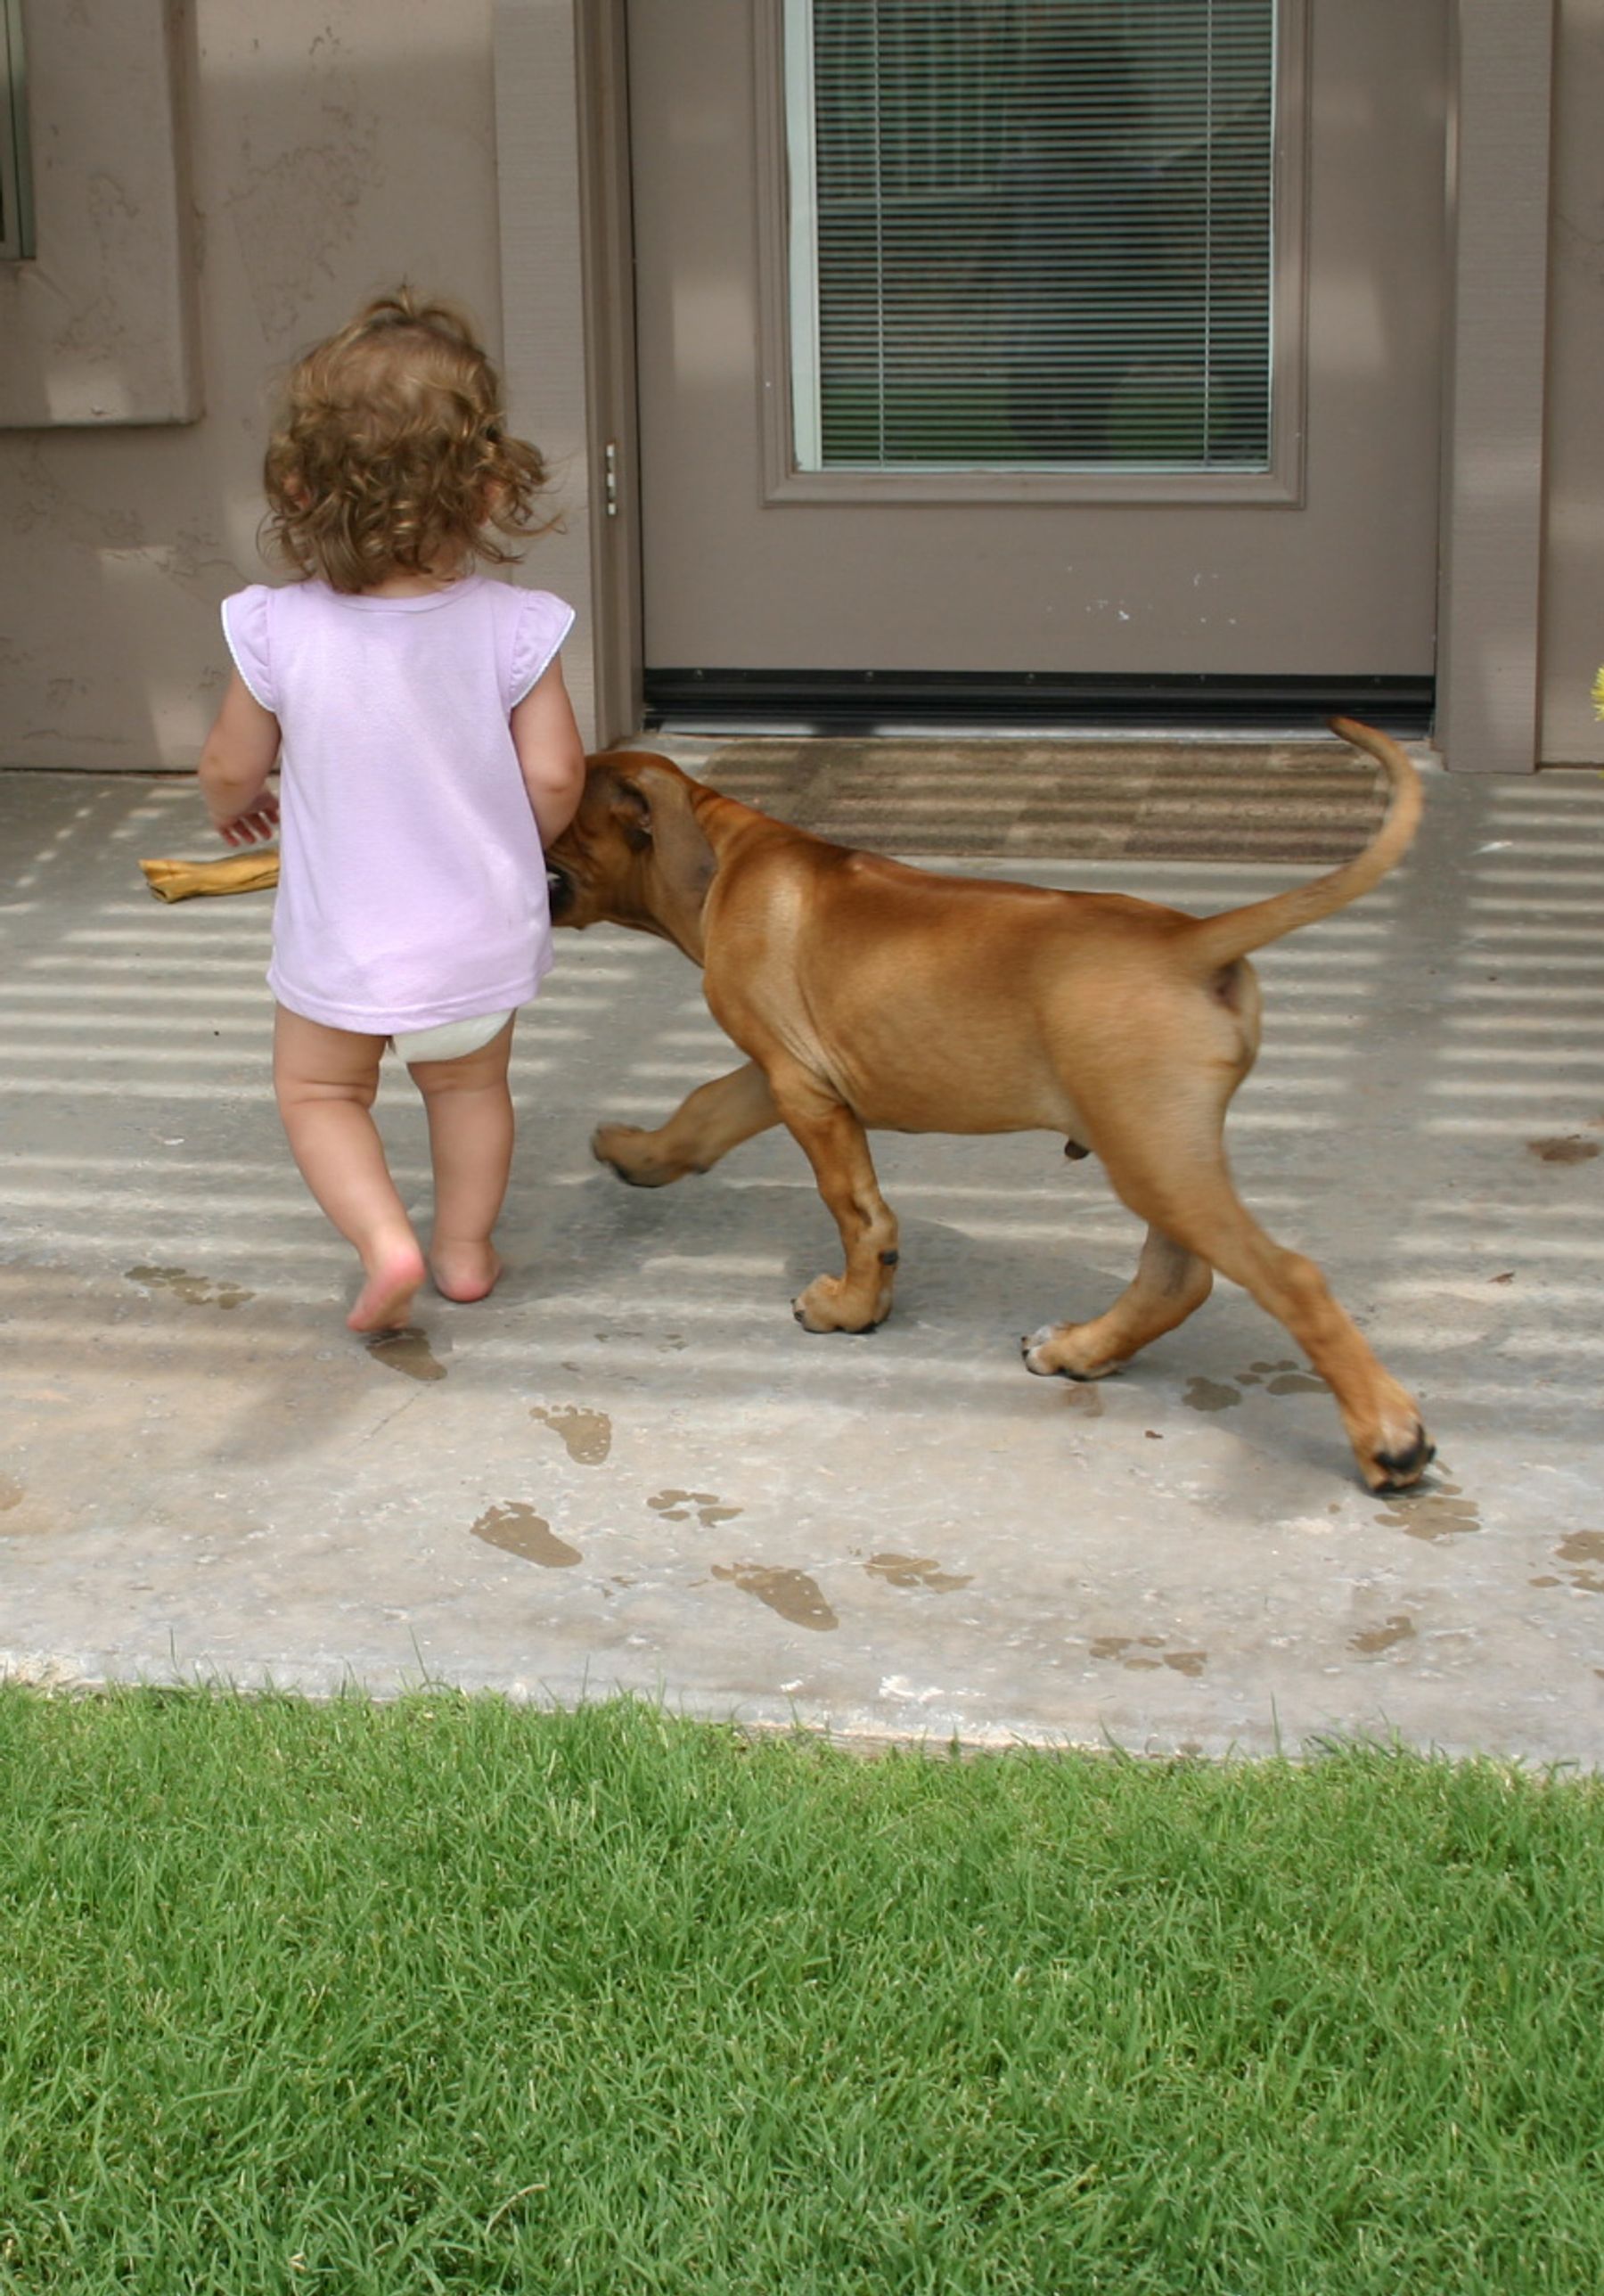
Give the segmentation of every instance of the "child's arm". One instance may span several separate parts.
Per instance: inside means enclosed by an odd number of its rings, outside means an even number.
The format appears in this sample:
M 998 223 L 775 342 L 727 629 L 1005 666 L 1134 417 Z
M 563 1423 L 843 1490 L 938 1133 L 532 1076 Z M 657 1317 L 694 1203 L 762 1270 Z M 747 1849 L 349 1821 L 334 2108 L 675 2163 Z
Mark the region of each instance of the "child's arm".
M 544 849 L 549 849 L 577 813 L 585 783 L 585 762 L 582 741 L 556 660 L 513 709 L 511 719 L 511 733 L 523 778 Z
M 204 746 L 197 772 L 212 825 L 229 845 L 247 845 L 273 837 L 278 820 L 278 801 L 266 787 L 281 747 L 278 718 L 254 699 L 236 668 L 220 709 Z

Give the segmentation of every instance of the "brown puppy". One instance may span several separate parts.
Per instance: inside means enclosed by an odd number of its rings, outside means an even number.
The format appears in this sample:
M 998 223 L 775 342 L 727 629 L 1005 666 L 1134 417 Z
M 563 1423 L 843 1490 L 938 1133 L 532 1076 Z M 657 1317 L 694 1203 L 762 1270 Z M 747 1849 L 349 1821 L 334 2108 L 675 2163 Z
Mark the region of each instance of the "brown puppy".
M 1150 1224 L 1134 1281 L 1104 1313 L 1091 1321 L 1043 1327 L 1021 1344 L 1031 1372 L 1095 1379 L 1182 1321 L 1207 1297 L 1215 1269 L 1242 1285 L 1287 1328 L 1331 1388 L 1366 1483 L 1378 1491 L 1416 1482 L 1433 1455 L 1412 1398 L 1384 1371 L 1310 1260 L 1270 1240 L 1236 1197 L 1223 1150 L 1223 1114 L 1257 1053 L 1260 993 L 1247 953 L 1345 906 L 1379 882 L 1407 851 L 1421 812 L 1420 783 L 1402 749 L 1375 730 L 1339 718 L 1334 729 L 1379 761 L 1391 782 L 1391 808 L 1375 840 L 1351 863 L 1291 892 L 1202 920 L 1136 899 L 936 875 L 818 839 L 697 783 L 655 753 L 618 751 L 593 758 L 578 816 L 550 853 L 553 922 L 579 928 L 607 920 L 667 938 L 703 968 L 706 1004 L 748 1062 L 700 1088 L 656 1131 L 605 1124 L 593 1135 L 593 1152 L 632 1185 L 655 1186 L 708 1168 L 740 1142 L 783 1121 L 804 1150 L 842 1238 L 844 1274 L 817 1277 L 792 1305 L 808 1331 L 867 1332 L 890 1312 L 898 1227 L 879 1189 L 864 1128 L 973 1134 L 1042 1128 L 1064 1136 L 1068 1154 L 1096 1153 L 1122 1200 Z

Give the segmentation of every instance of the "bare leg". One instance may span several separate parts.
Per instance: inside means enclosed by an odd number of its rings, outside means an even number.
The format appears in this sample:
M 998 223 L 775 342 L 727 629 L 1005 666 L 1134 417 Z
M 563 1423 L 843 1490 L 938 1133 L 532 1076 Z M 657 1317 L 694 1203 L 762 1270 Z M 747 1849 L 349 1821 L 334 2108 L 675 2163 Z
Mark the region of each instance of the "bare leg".
M 274 1026 L 274 1086 L 281 1118 L 299 1168 L 322 1210 L 359 1254 L 367 1278 L 346 1320 L 351 1329 L 364 1332 L 405 1326 L 414 1294 L 425 1273 L 421 1252 L 389 1173 L 372 1111 L 385 1039 L 327 1027 L 279 1007 Z
M 750 1063 L 695 1089 L 663 1125 L 653 1131 L 617 1124 L 600 1126 L 592 1139 L 593 1153 L 631 1185 L 657 1186 L 707 1169 L 737 1144 L 781 1121 L 763 1070 Z
M 1185 1320 L 1208 1296 L 1214 1277 L 1207 1263 L 1150 1226 L 1135 1277 L 1128 1288 L 1103 1315 L 1084 1323 L 1044 1326 L 1021 1342 L 1027 1365 L 1034 1373 L 1093 1380 L 1120 1365 L 1148 1343 Z
M 491 1238 L 504 1200 L 511 1168 L 514 1128 L 508 1071 L 514 1022 L 511 1021 L 480 1050 L 452 1061 L 414 1062 L 408 1070 L 423 1097 L 429 1127 L 435 1197 L 434 1226 L 428 1253 L 430 1272 L 441 1294 L 460 1303 L 483 1299 L 494 1287 L 503 1268 Z

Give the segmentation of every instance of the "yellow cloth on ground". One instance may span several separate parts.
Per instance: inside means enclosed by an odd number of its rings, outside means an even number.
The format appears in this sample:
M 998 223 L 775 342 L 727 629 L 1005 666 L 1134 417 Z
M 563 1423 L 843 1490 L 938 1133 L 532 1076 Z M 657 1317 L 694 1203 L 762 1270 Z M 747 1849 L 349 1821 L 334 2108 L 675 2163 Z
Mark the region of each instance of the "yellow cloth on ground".
M 194 897 L 225 895 L 275 887 L 279 874 L 279 855 L 275 849 L 233 855 L 215 861 L 199 862 L 161 858 L 140 860 L 139 865 L 152 895 L 165 902 L 173 902 Z

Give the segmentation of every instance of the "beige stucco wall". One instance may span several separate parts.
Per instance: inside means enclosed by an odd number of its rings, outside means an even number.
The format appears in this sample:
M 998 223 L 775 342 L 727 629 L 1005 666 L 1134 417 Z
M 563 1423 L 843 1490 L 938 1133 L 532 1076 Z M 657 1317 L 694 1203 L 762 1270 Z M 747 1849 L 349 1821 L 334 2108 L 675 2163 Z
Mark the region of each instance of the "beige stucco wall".
M 1547 512 L 1543 586 L 1543 758 L 1551 763 L 1604 763 L 1604 730 L 1589 701 L 1592 679 L 1604 659 L 1604 0 L 1562 0 L 1559 16 L 1551 238 L 1546 475 Z
M 276 367 L 398 275 L 465 300 L 499 353 L 501 292 L 490 0 L 194 0 L 176 19 L 184 169 L 192 211 L 201 414 L 192 424 L 0 430 L 0 764 L 83 767 L 189 767 L 209 723 L 225 674 L 217 603 L 230 590 L 266 574 L 255 545 L 266 390 Z M 528 578 L 561 588 L 535 545 Z M 539 439 L 539 406 L 522 404 L 514 414 Z M 78 0 L 81 15 L 119 0 Z M 539 373 L 522 389 L 537 401 Z

